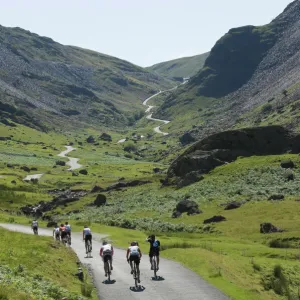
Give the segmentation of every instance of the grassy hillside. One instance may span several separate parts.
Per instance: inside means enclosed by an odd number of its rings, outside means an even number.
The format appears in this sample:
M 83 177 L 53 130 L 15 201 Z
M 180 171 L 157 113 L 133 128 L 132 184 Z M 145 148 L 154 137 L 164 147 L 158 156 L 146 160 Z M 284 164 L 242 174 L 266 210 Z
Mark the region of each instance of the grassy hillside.
M 77 257 L 73 251 L 56 242 L 52 241 L 48 238 L 39 236 L 27 235 L 8 231 L 0 228 L 1 240 L 0 248 L 1 252 L 0 259 L 1 263 L 0 272 L 1 279 L 0 288 L 0 298 L 4 300 L 21 299 L 31 299 L 29 300 L 42 299 L 48 300 L 65 298 L 74 300 L 93 299 L 97 299 L 96 293 L 93 290 L 92 282 L 85 271 L 86 281 L 84 284 L 87 292 L 83 292 L 82 284 L 74 274 L 78 273 Z
M 162 76 L 170 78 L 181 78 L 194 76 L 203 66 L 206 60 L 209 55 L 209 53 L 202 54 L 190 57 L 186 57 L 160 63 L 159 63 L 147 68 L 148 70 L 156 73 Z
M 27 124 L 41 129 L 43 124 L 53 128 L 54 124 L 63 125 L 61 121 L 64 117 L 70 121 L 65 124 L 72 126 L 72 120 L 78 122 L 101 125 L 112 126 L 129 125 L 129 120 L 142 110 L 142 100 L 161 88 L 166 88 L 172 85 L 170 81 L 130 63 L 113 57 L 92 51 L 71 46 L 64 46 L 46 37 L 42 37 L 28 31 L 18 28 L 8 28 L 0 26 L 0 55 L 4 58 L 0 62 L 0 97 L 1 105 L 6 105 L 5 111 L 0 114 L 4 120 L 9 119 L 23 123 L 26 115 L 33 116 L 34 120 L 27 120 Z M 17 118 L 14 113 L 14 109 L 18 111 Z

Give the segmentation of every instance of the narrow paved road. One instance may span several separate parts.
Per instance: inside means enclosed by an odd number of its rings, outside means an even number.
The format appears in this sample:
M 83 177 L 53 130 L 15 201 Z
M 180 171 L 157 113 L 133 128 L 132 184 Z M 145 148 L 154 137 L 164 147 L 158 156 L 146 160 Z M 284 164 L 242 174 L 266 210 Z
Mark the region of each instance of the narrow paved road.
M 76 150 L 76 148 L 74 148 L 71 146 L 65 146 L 67 149 L 58 154 L 57 156 L 62 157 L 67 157 L 69 160 L 66 164 L 71 167 L 67 170 L 74 170 L 78 169 L 82 167 L 82 165 L 78 163 L 79 159 L 80 158 L 75 158 L 67 156 L 67 154 L 74 150 Z
M 134 285 L 134 281 L 130 273 L 130 269 L 125 257 L 125 250 L 115 249 L 114 264 L 114 268 L 111 279 L 115 282 L 111 284 L 106 284 L 104 274 L 102 261 L 99 256 L 99 250 L 101 246 L 99 239 L 105 235 L 97 235 L 98 240 L 93 240 L 93 258 L 85 258 L 84 244 L 79 233 L 72 233 L 72 247 L 77 254 L 82 263 L 88 264 L 93 274 L 95 285 L 98 291 L 98 294 L 101 300 L 189 300 L 224 300 L 229 298 L 202 279 L 196 274 L 177 263 L 162 258 L 159 274 L 163 279 L 159 281 L 152 280 L 153 271 L 150 270 L 148 256 L 144 255 L 141 262 L 141 282 L 142 290 L 136 292 L 130 289 Z M 12 224 L 0 224 L 0 226 L 10 230 L 15 231 L 32 234 L 31 229 L 27 226 Z M 39 235 L 52 236 L 52 231 L 44 229 L 39 229 Z M 148 245 L 146 243 L 140 247 L 145 251 Z

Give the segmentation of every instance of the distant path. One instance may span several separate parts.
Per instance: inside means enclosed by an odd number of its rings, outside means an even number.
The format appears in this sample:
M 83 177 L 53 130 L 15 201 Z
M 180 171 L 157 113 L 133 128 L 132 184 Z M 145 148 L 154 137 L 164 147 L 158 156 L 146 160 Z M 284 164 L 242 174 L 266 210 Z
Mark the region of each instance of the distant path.
M 155 106 L 148 105 L 147 102 L 152 99 L 156 97 L 161 94 L 175 90 L 179 86 L 176 86 L 168 90 L 163 91 L 159 91 L 159 92 L 153 95 L 146 99 L 143 103 L 144 106 L 147 106 L 147 109 L 144 111 L 147 113 L 151 112 L 151 111 Z M 148 115 L 147 114 L 146 118 L 153 121 L 161 122 L 165 124 L 171 123 L 169 122 L 171 121 L 158 119 L 152 118 L 152 113 Z M 153 130 L 157 133 L 161 134 L 165 136 L 169 134 L 161 131 L 160 128 L 162 125 L 159 126 L 155 127 Z M 180 84 L 181 85 L 185 84 L 188 82 L 187 80 Z
M 102 282 L 105 280 L 102 261 L 99 255 L 99 251 L 101 244 L 99 241 L 101 237 L 105 237 L 105 235 L 95 235 L 98 240 L 93 240 L 93 258 L 85 258 L 84 244 L 80 233 L 72 233 L 72 247 L 77 254 L 81 262 L 89 265 L 94 278 L 94 282 L 101 300 L 180 300 L 184 299 L 189 300 L 228 300 L 229 298 L 201 278 L 196 274 L 177 263 L 166 259 L 161 259 L 159 275 L 165 280 L 157 281 L 153 281 L 152 278 L 153 271 L 150 270 L 150 266 L 147 254 L 142 257 L 140 268 L 141 272 L 141 284 L 145 290 L 137 292 L 129 290 L 134 284 L 129 266 L 125 258 L 125 250 L 115 249 L 113 264 L 114 269 L 110 278 L 116 282 L 112 284 L 106 284 Z M 0 224 L 0 226 L 10 230 L 31 234 L 33 234 L 30 227 L 14 224 Z M 39 229 L 39 235 L 52 236 L 52 230 Z M 146 244 L 141 246 L 144 250 L 149 246 Z
M 75 158 L 66 156 L 68 153 L 74 150 L 76 150 L 76 148 L 74 148 L 71 146 L 65 146 L 67 149 L 58 154 L 57 156 L 62 157 L 66 157 L 70 160 L 66 164 L 71 167 L 67 170 L 73 170 L 78 169 L 82 167 L 82 165 L 78 163 L 79 159 L 80 158 Z

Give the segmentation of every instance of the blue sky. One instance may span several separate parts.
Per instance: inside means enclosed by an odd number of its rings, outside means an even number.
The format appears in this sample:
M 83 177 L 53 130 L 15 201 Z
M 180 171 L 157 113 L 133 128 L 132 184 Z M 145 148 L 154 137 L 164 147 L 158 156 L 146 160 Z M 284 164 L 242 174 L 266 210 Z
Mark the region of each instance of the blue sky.
M 30 0 L 0 0 L 0 25 L 12 27 L 21 27 L 44 36 L 48 36 L 63 44 L 79 46 L 121 58 L 142 66 L 148 66 L 163 61 L 185 56 L 200 54 L 210 50 L 216 41 L 231 28 L 246 25 L 262 25 L 268 23 L 278 15 L 292 0 L 160 0 Z

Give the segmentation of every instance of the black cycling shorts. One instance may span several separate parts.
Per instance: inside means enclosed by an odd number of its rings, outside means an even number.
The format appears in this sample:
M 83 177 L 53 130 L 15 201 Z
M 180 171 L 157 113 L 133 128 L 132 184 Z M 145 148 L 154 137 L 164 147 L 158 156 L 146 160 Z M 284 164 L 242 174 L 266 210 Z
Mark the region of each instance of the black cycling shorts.
M 85 241 L 86 243 L 89 239 L 92 243 L 92 235 L 85 235 Z
M 157 249 L 152 249 L 151 251 L 150 249 L 149 256 L 150 257 L 156 256 L 159 257 L 159 250 Z
M 140 263 L 140 257 L 136 255 L 133 255 L 129 257 L 129 259 L 132 263 L 133 260 L 138 266 Z
M 110 260 L 111 262 L 112 260 L 112 255 L 110 254 L 105 255 L 103 257 L 103 261 L 106 262 Z
M 61 232 L 61 237 L 62 239 L 66 237 L 67 233 L 68 232 L 62 231 Z

